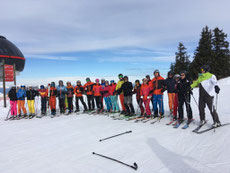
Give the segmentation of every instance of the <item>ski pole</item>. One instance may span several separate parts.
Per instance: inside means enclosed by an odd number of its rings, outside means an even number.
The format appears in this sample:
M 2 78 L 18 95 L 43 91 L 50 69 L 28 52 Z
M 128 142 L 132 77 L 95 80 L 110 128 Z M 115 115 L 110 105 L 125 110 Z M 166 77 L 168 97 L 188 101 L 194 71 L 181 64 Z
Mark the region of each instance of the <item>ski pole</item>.
M 97 155 L 101 157 L 103 157 L 107 159 L 112 160 L 116 162 L 120 163 L 129 167 L 135 170 L 139 169 L 138 168 L 138 166 L 134 161 L 134 164 L 132 165 L 130 165 L 116 159 L 105 156 L 94 152 L 91 154 Z
M 11 105 L 8 112 L 8 113 L 5 119 L 5 121 L 7 121 L 11 110 Z
M 194 94 L 191 94 L 198 108 L 199 110 L 199 106 L 194 96 L 192 95 Z
M 99 142 L 101 142 L 105 140 L 119 136 L 125 134 L 133 132 L 131 131 L 127 131 L 113 136 L 112 136 L 102 139 L 99 140 Z
M 215 108 L 217 112 L 217 108 L 218 98 L 218 94 L 216 94 L 216 103 Z

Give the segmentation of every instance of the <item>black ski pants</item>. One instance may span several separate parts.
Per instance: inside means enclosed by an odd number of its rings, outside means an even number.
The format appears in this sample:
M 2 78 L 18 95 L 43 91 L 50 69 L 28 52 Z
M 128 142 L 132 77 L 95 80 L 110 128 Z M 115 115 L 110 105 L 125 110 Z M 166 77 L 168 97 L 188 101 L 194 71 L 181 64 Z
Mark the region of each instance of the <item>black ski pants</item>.
M 216 110 L 213 105 L 214 97 L 210 96 L 204 89 L 201 85 L 200 87 L 200 91 L 199 102 L 199 106 L 200 120 L 205 120 L 205 107 L 207 103 L 207 105 L 209 110 L 211 115 L 212 115 L 213 121 L 218 123 L 220 122 L 219 119 L 218 115 L 216 111 Z
M 73 97 L 67 97 L 68 103 L 68 108 L 71 113 L 73 109 Z
M 185 94 L 183 95 L 179 95 L 178 98 L 179 105 L 178 107 L 179 119 L 182 120 L 184 119 L 184 111 L 183 109 L 185 103 L 185 105 L 187 114 L 187 118 L 191 120 L 193 118 L 192 111 L 190 104 L 190 100 L 191 100 L 190 94 Z
M 94 96 L 92 95 L 87 95 L 88 106 L 89 110 L 94 110 L 95 109 Z
M 59 104 L 60 112 L 63 113 L 65 112 L 65 99 L 63 98 L 59 98 Z
M 101 110 L 102 108 L 101 96 L 95 96 L 96 103 L 97 107 L 97 109 Z
M 41 111 L 42 113 L 46 113 L 47 107 L 46 108 L 47 104 L 47 97 L 43 97 L 45 98 L 41 98 Z
M 79 107 L 79 99 L 84 107 L 84 110 L 87 110 L 87 108 L 86 104 L 83 99 L 83 96 L 79 97 L 76 97 L 76 110 L 79 111 L 80 110 Z

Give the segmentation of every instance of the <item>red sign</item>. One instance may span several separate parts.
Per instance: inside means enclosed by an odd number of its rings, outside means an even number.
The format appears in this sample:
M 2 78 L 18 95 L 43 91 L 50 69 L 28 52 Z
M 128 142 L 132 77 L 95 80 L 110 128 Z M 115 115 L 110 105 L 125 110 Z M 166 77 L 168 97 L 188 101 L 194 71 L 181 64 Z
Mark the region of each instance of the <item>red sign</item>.
M 5 75 L 5 80 L 6 82 L 10 82 L 14 81 L 14 69 L 13 65 L 4 65 Z

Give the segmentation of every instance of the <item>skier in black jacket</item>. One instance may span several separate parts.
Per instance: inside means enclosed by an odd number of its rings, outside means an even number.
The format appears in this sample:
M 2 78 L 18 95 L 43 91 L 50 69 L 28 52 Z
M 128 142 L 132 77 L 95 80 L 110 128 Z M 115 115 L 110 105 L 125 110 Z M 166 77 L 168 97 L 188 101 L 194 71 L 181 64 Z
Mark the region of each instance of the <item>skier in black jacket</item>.
M 192 111 L 190 104 L 191 96 L 190 86 L 191 82 L 187 79 L 186 75 L 186 71 L 181 71 L 180 74 L 180 80 L 179 80 L 177 85 L 178 99 L 179 104 L 178 108 L 179 116 L 179 123 L 182 123 L 184 118 L 183 107 L 184 103 L 185 104 L 187 113 L 188 120 L 187 123 L 189 124 L 193 118 Z
M 132 93 L 133 87 L 132 83 L 128 81 L 128 76 L 125 76 L 124 78 L 124 82 L 121 87 L 121 88 L 117 90 L 117 94 L 120 94 L 123 90 L 124 96 L 124 104 L 126 108 L 126 115 L 133 116 L 135 113 L 134 108 L 132 102 Z
M 173 105 L 175 94 L 175 86 L 176 82 L 173 76 L 173 72 L 169 71 L 168 73 L 168 77 L 165 81 L 165 85 L 166 85 L 165 89 L 167 90 L 168 96 L 168 102 L 170 111 L 170 115 L 172 116 L 173 110 L 174 105 Z
M 35 115 L 35 107 L 34 109 L 35 105 L 34 107 L 35 103 L 35 97 L 39 95 L 37 91 L 32 88 L 32 86 L 29 86 L 29 88 L 26 92 L 27 102 L 29 110 L 30 116 L 29 114 L 29 118 L 33 118 Z

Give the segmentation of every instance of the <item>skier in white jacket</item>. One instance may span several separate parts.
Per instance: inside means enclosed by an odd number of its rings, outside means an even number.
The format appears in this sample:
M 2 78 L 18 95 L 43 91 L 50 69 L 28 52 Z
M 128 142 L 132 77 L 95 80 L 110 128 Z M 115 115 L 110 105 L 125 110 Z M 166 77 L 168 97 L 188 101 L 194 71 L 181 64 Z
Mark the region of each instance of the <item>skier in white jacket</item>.
M 207 104 L 213 119 L 213 127 L 216 127 L 221 126 L 218 115 L 215 108 L 213 104 L 214 100 L 214 95 L 216 94 L 214 93 L 219 94 L 220 89 L 218 85 L 217 80 L 215 75 L 209 72 L 210 68 L 208 65 L 203 65 L 201 68 L 201 73 L 202 73 L 198 78 L 198 79 L 191 84 L 191 88 L 193 89 L 195 87 L 199 85 L 199 109 L 201 124 L 204 124 L 205 122 L 205 105 Z

